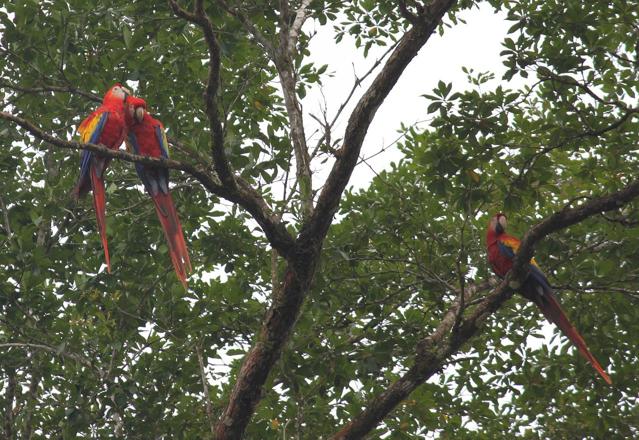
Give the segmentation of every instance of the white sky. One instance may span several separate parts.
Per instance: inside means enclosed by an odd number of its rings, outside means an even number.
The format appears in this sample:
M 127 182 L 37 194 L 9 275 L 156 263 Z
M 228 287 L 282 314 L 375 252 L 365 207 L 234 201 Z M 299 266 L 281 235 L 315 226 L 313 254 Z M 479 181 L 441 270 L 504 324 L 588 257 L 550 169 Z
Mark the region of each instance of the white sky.
M 417 56 L 407 68 L 396 85 L 378 111 L 370 127 L 362 149 L 362 156 L 367 157 L 396 140 L 401 122 L 409 126 L 430 117 L 425 110 L 429 102 L 419 95 L 431 92 L 440 80 L 453 83 L 453 92 L 468 88 L 467 75 L 461 71 L 462 65 L 471 68 L 476 72 L 485 71 L 495 72 L 498 79 L 504 70 L 499 55 L 502 49 L 501 44 L 511 24 L 505 21 L 505 14 L 495 14 L 489 5 L 484 5 L 479 9 L 467 10 L 460 16 L 468 23 L 455 25 L 445 31 L 444 35 L 434 34 Z M 384 52 L 387 48 L 371 48 L 368 58 L 362 57 L 362 49 L 356 49 L 353 38 L 345 37 L 337 46 L 333 39 L 332 26 L 317 27 L 310 21 L 305 29 L 317 32 L 310 45 L 311 59 L 317 66 L 329 64 L 328 72 L 333 73 L 333 78 L 323 78 L 323 92 L 328 104 L 330 121 L 354 84 L 354 71 L 360 78 Z M 309 91 L 303 102 L 307 137 L 318 124 L 308 116 L 309 111 L 319 116 L 323 99 L 319 89 Z M 373 74 L 365 81 L 342 114 L 333 132 L 333 138 L 342 137 L 350 112 L 375 75 Z M 378 172 L 389 167 L 390 162 L 399 160 L 402 156 L 396 149 L 392 148 L 367 162 Z M 349 184 L 356 188 L 365 188 L 375 175 L 367 166 L 361 163 L 356 170 Z M 322 168 L 314 179 L 314 188 L 320 186 L 325 179 L 328 168 Z M 319 169 L 316 163 L 314 170 Z

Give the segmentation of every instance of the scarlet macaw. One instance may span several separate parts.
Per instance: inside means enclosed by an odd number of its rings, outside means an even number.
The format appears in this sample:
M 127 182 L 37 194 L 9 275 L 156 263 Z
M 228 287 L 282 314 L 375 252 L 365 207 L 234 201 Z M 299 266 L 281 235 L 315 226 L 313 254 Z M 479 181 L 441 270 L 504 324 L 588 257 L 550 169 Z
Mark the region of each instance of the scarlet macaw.
M 556 297 L 553 292 L 547 279 L 533 258 L 528 266 L 529 273 L 522 286 L 520 292 L 523 296 L 532 301 L 539 307 L 548 321 L 557 325 L 560 329 L 578 349 L 581 354 L 585 357 L 608 384 L 612 384 L 611 379 L 588 349 L 582 337 L 564 314 Z M 488 260 L 495 274 L 503 279 L 512 266 L 514 257 L 518 250 L 520 242 L 517 238 L 506 233 L 506 215 L 498 213 L 491 218 L 487 232 Z
M 191 265 L 180 222 L 169 191 L 169 174 L 167 168 L 156 167 L 135 163 L 137 173 L 144 185 L 146 190 L 152 198 L 167 241 L 171 259 L 177 276 L 186 289 L 186 274 L 192 270 Z M 127 143 L 134 153 L 147 156 L 168 158 L 168 143 L 162 123 L 150 115 L 146 110 L 146 104 L 143 99 L 131 97 L 130 102 L 133 108 L 133 123 L 128 134 Z
M 130 94 L 129 90 L 118 83 L 111 87 L 104 96 L 102 104 L 83 121 L 78 128 L 81 138 L 81 142 L 86 143 L 102 144 L 110 149 L 118 149 L 127 135 L 127 123 L 132 121 L 132 108 L 127 108 L 127 98 Z M 111 159 L 102 157 L 84 149 L 81 159 L 81 169 L 79 178 L 73 192 L 75 198 L 84 197 L 89 190 L 93 190 L 93 199 L 98 228 L 102 243 L 108 272 L 111 273 L 110 260 L 106 234 L 104 173 Z

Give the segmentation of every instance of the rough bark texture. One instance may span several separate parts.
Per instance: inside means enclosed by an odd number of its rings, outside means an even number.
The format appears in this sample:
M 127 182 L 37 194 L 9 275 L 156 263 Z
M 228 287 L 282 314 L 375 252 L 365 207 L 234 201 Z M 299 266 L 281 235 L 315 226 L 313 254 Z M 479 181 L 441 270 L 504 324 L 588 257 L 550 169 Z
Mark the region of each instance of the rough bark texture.
M 342 156 L 333 167 L 313 214 L 303 227 L 296 244 L 294 255 L 289 261 L 283 286 L 274 296 L 272 304 L 266 315 L 256 344 L 245 357 L 227 406 L 216 428 L 217 439 L 240 439 L 261 397 L 263 386 L 284 345 L 288 339 L 299 314 L 304 298 L 313 278 L 323 243 L 344 190 L 355 166 L 366 133 L 376 111 L 395 85 L 404 70 L 432 34 L 442 17 L 455 2 L 447 0 L 432 3 L 429 16 L 406 33 L 376 78 L 360 100 L 350 118 L 346 130 Z
M 193 12 L 185 11 L 173 0 L 168 0 L 172 10 L 179 16 L 202 27 L 209 49 L 210 70 L 205 95 L 205 104 L 211 127 L 212 152 L 217 176 L 207 171 L 207 164 L 196 165 L 165 159 L 156 159 L 108 149 L 99 145 L 70 142 L 55 138 L 24 119 L 7 113 L 0 113 L 0 117 L 16 123 L 38 138 L 58 147 L 72 149 L 87 149 L 103 156 L 168 168 L 178 169 L 193 175 L 209 191 L 245 208 L 261 226 L 270 243 L 287 261 L 287 268 L 281 288 L 274 290 L 271 306 L 267 312 L 255 345 L 246 356 L 227 405 L 215 429 L 217 439 L 236 439 L 241 438 L 261 397 L 264 384 L 291 333 L 314 275 L 323 243 L 344 190 L 355 166 L 365 135 L 377 110 L 388 95 L 409 63 L 428 40 L 443 16 L 455 2 L 451 0 L 436 0 L 403 37 L 372 84 L 359 101 L 349 120 L 340 157 L 332 169 L 313 215 L 306 222 L 298 239 L 294 241 L 257 191 L 233 174 L 223 154 L 223 138 L 215 101 L 219 79 L 219 49 L 211 22 L 204 12 L 202 1 L 197 1 Z M 299 33 L 303 13 L 299 10 L 294 27 Z M 293 108 L 291 117 L 298 113 Z
M 283 347 L 288 339 L 299 314 L 300 309 L 316 268 L 317 257 L 314 255 L 309 258 L 303 258 L 294 271 L 290 266 L 287 270 L 281 288 L 275 290 L 272 304 L 265 316 L 257 342 L 245 357 L 227 406 L 216 427 L 216 439 L 232 439 L 241 438 L 261 397 L 263 386 L 273 366 L 280 356 Z
M 405 2 L 400 2 L 403 14 L 413 25 L 403 36 L 371 85 L 361 98 L 349 118 L 340 152 L 314 208 L 302 226 L 299 237 L 295 240 L 258 191 L 233 172 L 224 153 L 223 129 L 218 115 L 216 102 L 219 85 L 220 54 L 215 30 L 203 7 L 203 0 L 196 0 L 193 12 L 184 10 L 173 0 L 168 1 L 175 14 L 201 27 L 208 46 L 209 75 L 204 94 L 204 101 L 211 128 L 211 152 L 216 172 L 211 171 L 210 162 L 199 159 L 194 163 L 135 155 L 124 151 L 115 151 L 99 145 L 65 141 L 48 134 L 24 118 L 0 111 L 0 117 L 23 128 L 37 138 L 57 147 L 76 150 L 86 149 L 102 156 L 154 166 L 181 170 L 192 175 L 210 192 L 238 204 L 248 211 L 261 227 L 272 246 L 288 263 L 280 286 L 274 286 L 271 306 L 265 316 L 254 346 L 245 357 L 227 405 L 215 427 L 214 434 L 217 439 L 237 439 L 241 438 L 262 395 L 264 385 L 291 334 L 314 276 L 325 238 L 340 200 L 357 162 L 365 136 L 377 110 L 384 101 L 406 68 L 433 33 L 444 15 L 455 4 L 454 0 L 434 0 L 427 6 L 409 10 Z M 525 277 L 525 264 L 532 255 L 534 244 L 547 235 L 598 213 L 619 208 L 639 195 L 639 181 L 634 181 L 618 192 L 592 200 L 576 208 L 566 208 L 536 225 L 524 236 L 511 273 L 492 293 L 465 312 L 465 306 L 479 292 L 489 289 L 488 283 L 468 286 L 452 305 L 436 329 L 419 343 L 415 353 L 414 363 L 402 377 L 368 402 L 364 410 L 335 434 L 334 439 L 360 439 L 369 433 L 404 399 L 423 382 L 440 370 L 450 359 L 479 329 L 483 321 L 509 299 Z M 298 140 L 304 139 L 301 109 L 293 92 L 286 104 L 292 128 Z M 292 50 L 305 17 L 304 9 L 311 1 L 304 0 L 295 17 L 284 46 L 290 63 Z M 256 40 L 273 56 L 275 49 L 241 13 L 218 0 L 220 4 L 251 31 Z M 282 78 L 284 94 L 295 89 L 294 71 L 287 67 Z M 42 87 L 28 92 L 63 91 L 82 94 L 93 101 L 100 98 L 71 88 Z M 0 348 L 17 347 L 36 348 L 52 352 L 54 348 L 42 345 L 9 343 L 0 344 Z M 300 141 L 295 147 L 307 166 L 308 152 Z M 90 366 L 92 362 L 72 354 L 59 354 Z M 298 179 L 309 173 L 310 168 L 298 170 Z

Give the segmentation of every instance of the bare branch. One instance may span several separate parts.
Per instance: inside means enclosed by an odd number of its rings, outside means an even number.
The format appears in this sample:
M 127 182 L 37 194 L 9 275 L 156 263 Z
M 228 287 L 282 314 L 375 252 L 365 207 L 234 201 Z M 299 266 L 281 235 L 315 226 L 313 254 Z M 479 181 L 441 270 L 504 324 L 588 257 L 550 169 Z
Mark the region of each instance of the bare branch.
M 548 235 L 602 212 L 616 210 L 628 203 L 639 195 L 639 180 L 635 180 L 620 191 L 590 200 L 575 208 L 565 208 L 548 217 L 530 229 L 524 236 L 510 271 L 494 292 L 479 302 L 470 315 L 463 319 L 456 332 L 452 332 L 461 303 L 460 297 L 453 303 L 434 332 L 419 342 L 416 352 L 414 365 L 399 379 L 383 392 L 369 401 L 365 409 L 334 435 L 333 440 L 360 439 L 373 429 L 403 400 L 420 385 L 443 368 L 449 357 L 459 351 L 463 344 L 478 332 L 482 323 L 514 294 L 528 274 L 526 267 L 532 256 L 534 245 Z M 489 284 L 485 283 L 468 287 L 464 298 L 465 304 L 472 304 L 471 300 L 474 295 Z
M 326 131 L 330 132 L 345 108 L 353 97 L 355 92 L 360 86 L 363 81 L 371 75 L 374 71 L 390 53 L 394 50 L 398 43 L 394 43 L 381 55 L 361 77 L 355 76 L 355 80 L 351 89 L 345 100 L 340 105 L 335 115 L 329 124 L 324 124 L 318 120 L 322 126 L 323 124 Z M 321 145 L 323 138 L 321 138 L 313 151 L 311 158 L 314 158 Z

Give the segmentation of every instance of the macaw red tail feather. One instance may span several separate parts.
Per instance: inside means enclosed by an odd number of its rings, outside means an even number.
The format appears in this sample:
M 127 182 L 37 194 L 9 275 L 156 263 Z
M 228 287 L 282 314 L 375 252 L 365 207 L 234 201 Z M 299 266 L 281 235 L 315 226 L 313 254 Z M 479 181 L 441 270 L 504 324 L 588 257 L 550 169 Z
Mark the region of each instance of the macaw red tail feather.
M 107 240 L 105 215 L 106 211 L 105 204 L 105 190 L 103 178 L 98 177 L 95 168 L 91 166 L 90 172 L 94 206 L 98 228 L 104 251 L 105 259 L 108 273 L 111 273 L 110 259 Z
M 613 384 L 610 377 L 606 373 L 594 356 L 590 353 L 584 340 L 573 325 L 572 325 L 563 311 L 557 299 L 553 293 L 546 288 L 543 295 L 536 295 L 534 301 L 538 306 L 548 321 L 558 326 L 564 334 L 576 346 L 583 357 L 590 362 L 594 368 L 609 385 Z
M 187 272 L 191 272 L 191 265 L 180 222 L 170 194 L 165 194 L 160 192 L 154 196 L 152 196 L 158 217 L 162 226 L 168 246 L 170 257 L 174 267 L 177 276 L 186 289 L 187 287 Z

